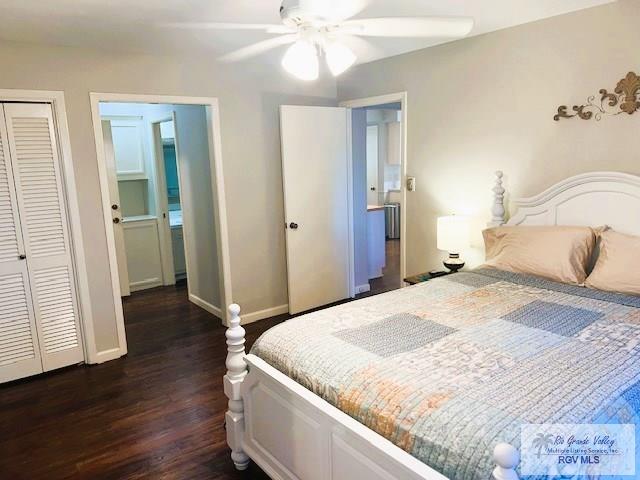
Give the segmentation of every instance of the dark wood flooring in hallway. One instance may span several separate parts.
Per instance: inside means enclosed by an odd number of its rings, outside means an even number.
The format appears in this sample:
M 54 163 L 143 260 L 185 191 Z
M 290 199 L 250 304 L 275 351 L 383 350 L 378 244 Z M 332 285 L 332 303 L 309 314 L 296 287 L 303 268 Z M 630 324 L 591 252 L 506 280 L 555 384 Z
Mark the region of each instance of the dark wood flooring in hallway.
M 218 319 L 187 301 L 186 285 L 154 289 L 134 294 L 124 302 L 129 354 L 121 359 L 94 366 L 73 367 L 0 386 L 0 479 L 14 480 L 105 479 L 217 479 L 268 479 L 254 464 L 247 472 L 239 473 L 234 470 L 225 441 L 223 422 L 226 400 L 222 388 L 226 350 L 224 330 Z M 279 317 L 247 325 L 248 347 L 265 330 L 285 319 Z

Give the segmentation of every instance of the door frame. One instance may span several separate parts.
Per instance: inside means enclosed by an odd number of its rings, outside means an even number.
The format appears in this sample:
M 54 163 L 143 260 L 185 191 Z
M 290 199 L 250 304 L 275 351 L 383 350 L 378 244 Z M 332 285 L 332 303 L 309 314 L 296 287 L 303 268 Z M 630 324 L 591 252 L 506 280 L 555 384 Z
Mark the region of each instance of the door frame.
M 71 145 L 66 112 L 64 92 L 60 91 L 8 89 L 0 89 L 0 102 L 33 102 L 50 104 L 52 108 L 60 167 L 62 175 L 61 180 L 68 218 L 69 228 L 69 238 L 78 306 L 80 333 L 85 361 L 92 364 L 99 354 L 95 341 L 95 331 L 90 299 L 88 274 L 81 227 L 79 203 L 71 151 Z
M 401 216 L 400 249 L 400 284 L 403 285 L 403 280 L 406 276 L 406 255 L 407 193 L 406 182 L 408 173 L 407 150 L 407 133 L 408 129 L 407 100 L 407 91 L 399 92 L 381 95 L 350 100 L 340 101 L 339 106 L 351 109 L 375 106 L 391 103 L 400 103 L 402 115 L 401 148 L 401 170 L 402 174 L 401 189 Z M 349 209 L 350 219 L 350 233 L 351 243 L 350 245 L 351 255 L 350 275 L 351 279 L 352 296 L 355 296 L 356 289 L 355 280 L 354 222 L 354 216 L 353 207 L 351 204 Z M 353 147 L 351 144 L 351 132 L 349 132 L 350 145 L 349 146 L 349 167 L 351 174 L 351 179 L 349 187 L 349 194 L 351 199 L 353 192 Z
M 219 101 L 216 97 L 204 97 L 139 94 L 89 92 L 90 102 L 94 133 L 103 209 L 103 214 L 109 258 L 111 280 L 119 342 L 119 347 L 110 352 L 109 358 L 103 358 L 102 361 L 120 357 L 127 352 L 123 309 L 120 295 L 114 235 L 111 223 L 111 216 L 109 200 L 108 179 L 101 132 L 100 102 L 147 103 L 201 105 L 206 107 L 212 187 L 215 217 L 214 222 L 218 251 L 218 256 L 221 260 L 219 272 L 221 284 L 221 304 L 226 305 L 232 298 L 232 290 L 226 200 L 224 182 Z M 221 318 L 223 325 L 227 325 L 228 311 L 223 307 Z

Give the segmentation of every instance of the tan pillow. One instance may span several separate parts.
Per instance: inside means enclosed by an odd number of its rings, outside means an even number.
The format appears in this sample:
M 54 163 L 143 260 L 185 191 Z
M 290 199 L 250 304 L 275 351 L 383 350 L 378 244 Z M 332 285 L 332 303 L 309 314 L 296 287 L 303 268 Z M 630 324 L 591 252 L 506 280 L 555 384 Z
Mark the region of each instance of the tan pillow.
M 564 283 L 582 285 L 587 275 L 586 270 L 596 243 L 596 231 L 589 227 L 555 226 L 503 226 L 483 230 L 486 252 L 486 266 L 518 273 L 531 274 Z
M 600 254 L 593 270 L 585 282 L 585 286 L 595 289 L 636 295 L 640 295 L 640 271 L 636 263 L 640 257 L 640 237 L 628 235 L 609 230 L 600 234 Z

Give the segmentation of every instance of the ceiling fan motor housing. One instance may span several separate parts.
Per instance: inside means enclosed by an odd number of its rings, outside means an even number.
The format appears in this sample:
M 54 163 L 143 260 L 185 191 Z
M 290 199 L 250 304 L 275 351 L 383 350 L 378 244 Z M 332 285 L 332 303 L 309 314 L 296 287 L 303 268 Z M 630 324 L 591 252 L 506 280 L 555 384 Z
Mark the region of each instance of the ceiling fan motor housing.
M 281 17 L 284 24 L 290 27 L 296 27 L 303 24 L 320 22 L 323 23 L 329 21 L 329 15 L 328 6 L 326 0 L 283 0 L 280 10 Z

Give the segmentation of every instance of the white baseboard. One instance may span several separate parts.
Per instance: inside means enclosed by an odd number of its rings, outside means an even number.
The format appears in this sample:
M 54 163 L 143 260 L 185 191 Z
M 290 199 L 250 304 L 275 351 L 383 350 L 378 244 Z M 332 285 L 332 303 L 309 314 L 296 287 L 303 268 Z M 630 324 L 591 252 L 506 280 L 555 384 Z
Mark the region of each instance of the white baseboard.
M 160 286 L 163 286 L 163 281 L 159 278 L 151 278 L 136 282 L 130 282 L 130 291 L 133 292 L 139 291 Z
M 365 283 L 367 284 L 360 285 L 355 287 L 355 291 L 357 295 L 358 294 L 368 292 L 371 290 L 371 287 L 369 283 Z
M 243 325 L 251 323 L 274 316 L 282 314 L 288 313 L 288 304 L 284 304 L 279 306 L 269 308 L 253 312 L 247 313 L 240 313 L 241 319 Z
M 223 314 L 221 309 L 209 303 L 204 300 L 193 294 L 189 293 L 189 301 L 190 301 L 201 308 L 223 320 Z

